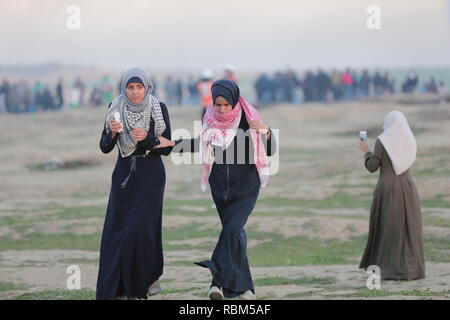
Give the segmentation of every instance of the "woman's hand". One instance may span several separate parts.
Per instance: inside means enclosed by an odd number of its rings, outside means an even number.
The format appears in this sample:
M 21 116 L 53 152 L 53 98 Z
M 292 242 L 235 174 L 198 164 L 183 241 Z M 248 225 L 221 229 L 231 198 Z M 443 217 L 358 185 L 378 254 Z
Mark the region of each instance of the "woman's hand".
M 252 121 L 248 123 L 251 129 L 259 130 L 257 131 L 261 132 L 259 133 L 266 134 L 269 127 L 261 121 Z
M 268 129 L 269 131 L 269 126 L 268 126 L 262 121 L 251 121 L 249 124 L 250 128 L 253 129 L 257 130 L 259 133 L 265 135 L 265 136 L 268 141 L 269 137 L 270 139 L 271 133 L 267 134 Z
M 113 119 L 109 121 L 109 126 L 111 130 L 114 136 L 121 128 L 122 130 L 122 124 L 118 122 Z
M 133 136 L 135 140 L 139 142 L 139 141 L 143 141 L 147 136 L 147 131 L 141 128 L 133 128 L 132 133 Z
M 154 147 L 156 149 L 168 147 L 172 147 L 175 146 L 175 142 L 167 139 L 168 138 L 162 137 L 164 136 L 159 136 L 158 138 L 160 142 L 160 144 Z
M 362 152 L 366 153 L 371 151 L 369 146 L 368 145 L 365 141 L 360 140 L 359 143 L 359 147 Z

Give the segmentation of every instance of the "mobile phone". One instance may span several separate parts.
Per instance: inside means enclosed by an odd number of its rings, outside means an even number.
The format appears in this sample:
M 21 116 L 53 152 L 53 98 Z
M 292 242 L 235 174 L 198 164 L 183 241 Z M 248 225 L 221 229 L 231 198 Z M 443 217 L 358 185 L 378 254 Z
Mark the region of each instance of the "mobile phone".
M 121 123 L 121 119 L 120 114 L 118 111 L 116 111 L 113 116 L 114 116 L 115 121 L 119 123 Z M 123 132 L 123 126 L 118 132 L 121 133 L 119 132 Z
M 359 135 L 361 141 L 366 141 L 367 139 L 367 131 L 361 131 L 360 130 Z

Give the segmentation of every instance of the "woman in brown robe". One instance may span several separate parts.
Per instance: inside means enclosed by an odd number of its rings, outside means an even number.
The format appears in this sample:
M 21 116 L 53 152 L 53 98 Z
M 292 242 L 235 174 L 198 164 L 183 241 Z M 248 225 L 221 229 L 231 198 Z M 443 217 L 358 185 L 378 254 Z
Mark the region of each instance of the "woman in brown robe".
M 385 118 L 384 131 L 375 142 L 375 148 L 373 154 L 365 141 L 360 141 L 360 148 L 365 154 L 365 167 L 372 173 L 380 169 L 380 176 L 373 197 L 370 216 L 368 241 L 359 268 L 367 269 L 371 265 L 379 266 L 381 273 L 381 279 L 410 280 L 425 278 L 425 267 L 422 240 L 422 230 L 421 211 L 419 197 L 415 184 L 409 172 L 409 168 L 415 160 L 417 148 L 415 139 L 404 115 L 398 111 L 394 111 L 387 114 Z

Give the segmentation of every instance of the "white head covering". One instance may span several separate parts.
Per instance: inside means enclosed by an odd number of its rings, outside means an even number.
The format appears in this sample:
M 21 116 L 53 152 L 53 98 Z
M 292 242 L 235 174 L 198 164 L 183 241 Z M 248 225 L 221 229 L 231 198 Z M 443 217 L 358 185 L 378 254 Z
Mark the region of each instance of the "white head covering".
M 416 140 L 410 128 L 407 120 L 403 113 L 399 111 L 393 111 L 385 115 L 383 130 L 384 128 L 384 131 L 378 138 L 382 143 L 388 154 L 392 163 L 396 175 L 399 175 L 408 170 L 415 161 L 417 152 L 417 147 Z

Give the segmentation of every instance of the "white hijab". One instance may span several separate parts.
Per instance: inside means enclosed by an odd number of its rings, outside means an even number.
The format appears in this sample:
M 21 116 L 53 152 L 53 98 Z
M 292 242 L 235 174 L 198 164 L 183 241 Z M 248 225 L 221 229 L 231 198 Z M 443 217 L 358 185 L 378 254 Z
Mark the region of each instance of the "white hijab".
M 383 133 L 378 138 L 382 143 L 388 154 L 392 163 L 396 175 L 400 175 L 409 169 L 416 159 L 417 147 L 416 140 L 410 128 L 406 118 L 400 111 L 394 111 L 387 113 L 384 120 Z

